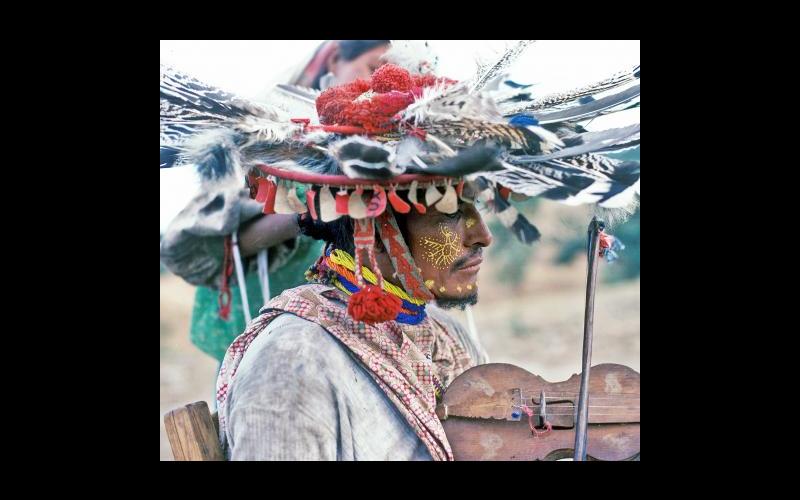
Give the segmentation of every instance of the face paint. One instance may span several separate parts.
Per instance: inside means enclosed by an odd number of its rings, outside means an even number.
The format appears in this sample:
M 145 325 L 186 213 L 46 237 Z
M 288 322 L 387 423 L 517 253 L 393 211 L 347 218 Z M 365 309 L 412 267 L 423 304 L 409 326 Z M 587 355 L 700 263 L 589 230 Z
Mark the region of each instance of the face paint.
M 476 224 L 476 220 L 473 218 L 467 218 L 465 222 L 465 226 L 469 229 L 470 228 Z
M 406 229 L 411 243 L 410 248 L 414 258 L 422 270 L 420 274 L 426 290 L 434 292 L 437 302 L 459 304 L 477 300 L 477 289 L 475 285 L 482 258 L 481 248 L 491 244 L 491 237 L 483 224 L 480 216 L 472 204 L 464 203 L 455 216 L 443 215 L 436 211 L 425 214 L 410 213 L 406 221 Z M 466 230 L 467 219 L 473 220 L 471 229 Z M 470 247 L 465 246 L 465 242 L 471 242 Z
M 427 237 L 423 237 L 421 241 L 422 245 L 425 249 L 424 257 L 431 265 L 437 269 L 444 269 L 452 265 L 462 252 L 461 240 L 460 236 L 441 223 L 439 227 L 439 232 L 442 237 L 435 239 Z

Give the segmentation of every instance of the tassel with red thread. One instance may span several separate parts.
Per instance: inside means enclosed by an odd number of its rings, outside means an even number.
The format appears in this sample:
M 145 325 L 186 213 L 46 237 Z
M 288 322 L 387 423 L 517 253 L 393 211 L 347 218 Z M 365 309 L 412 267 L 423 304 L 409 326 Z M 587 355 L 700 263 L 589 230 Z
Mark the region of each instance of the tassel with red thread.
M 224 248 L 223 267 L 220 290 L 218 297 L 218 312 L 221 319 L 227 321 L 230 317 L 232 302 L 232 294 L 229 285 L 229 281 L 234 269 L 234 264 L 232 258 L 232 240 L 230 235 L 224 238 Z
M 599 256 L 605 258 L 610 263 L 616 260 L 619 256 L 617 252 L 625 249 L 625 245 L 617 238 L 608 234 L 601 230 L 599 234 Z
M 402 303 L 401 299 L 383 290 L 376 285 L 369 284 L 351 296 L 348 302 L 348 312 L 351 317 L 357 321 L 362 321 L 368 324 L 377 323 L 394 320 L 402 308 Z
M 383 290 L 383 277 L 378 267 L 374 249 L 375 241 L 375 226 L 373 217 L 368 217 L 361 219 L 354 219 L 355 267 L 354 271 L 359 291 L 350 296 L 348 303 L 348 313 L 355 320 L 371 324 L 394 320 L 402 308 L 402 301 L 397 297 Z M 371 267 L 377 278 L 377 285 L 365 284 L 362 273 L 361 252 L 362 250 L 367 252 Z

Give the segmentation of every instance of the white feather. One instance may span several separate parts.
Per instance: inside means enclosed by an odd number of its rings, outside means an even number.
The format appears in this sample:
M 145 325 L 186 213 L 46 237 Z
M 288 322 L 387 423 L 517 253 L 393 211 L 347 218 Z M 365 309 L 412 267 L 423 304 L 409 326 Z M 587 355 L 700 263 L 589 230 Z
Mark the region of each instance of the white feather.
M 610 230 L 617 225 L 623 223 L 633 215 L 639 206 L 639 198 L 635 196 L 627 204 L 618 208 L 606 208 L 603 203 L 600 204 L 594 208 L 593 213 L 598 218 L 606 223 L 606 228 Z
M 301 132 L 303 128 L 302 124 L 295 123 L 288 121 L 274 121 L 250 116 L 246 116 L 236 127 L 236 129 L 248 135 L 248 139 L 242 147 L 246 147 L 259 142 L 276 143 L 284 142 L 288 140 Z
M 531 125 L 526 127 L 530 131 L 536 135 L 546 143 L 554 144 L 560 147 L 564 147 L 564 143 L 559 139 L 557 135 L 542 127 Z M 542 149 L 545 150 L 544 146 Z
M 526 111 L 555 111 L 564 108 L 567 104 L 577 105 L 580 97 L 591 96 L 597 99 L 620 92 L 620 87 L 626 88 L 638 83 L 639 79 L 633 76 L 637 68 L 618 72 L 606 79 L 585 86 L 551 94 L 537 98 L 527 102 L 518 102 L 508 103 L 500 107 L 503 114 L 507 116 Z
M 495 213 L 498 218 L 505 227 L 509 228 L 513 225 L 516 220 L 518 215 L 518 211 L 513 205 L 509 205 L 506 209 Z
M 419 155 L 423 155 L 425 151 L 423 147 L 423 143 L 416 137 L 410 137 L 399 143 L 396 149 L 396 161 L 399 166 L 409 166 L 413 163 L 419 164 L 417 162 Z
M 637 204 L 637 199 L 639 195 L 639 181 L 637 180 L 634 184 L 624 190 L 620 193 L 597 205 L 604 208 L 609 208 L 624 209 L 631 213 Z
M 284 118 L 308 118 L 311 124 L 319 124 L 319 119 L 314 99 L 309 101 L 309 99 L 297 93 L 293 93 L 289 90 L 277 86 L 268 94 L 269 104 L 275 109 L 279 109 Z
M 303 141 L 312 143 L 317 144 L 324 144 L 335 134 L 321 130 L 317 130 L 308 133 L 303 136 Z
M 392 40 L 390 49 L 381 57 L 382 60 L 399 66 L 407 70 L 412 73 L 421 74 L 435 74 L 438 64 L 438 57 L 432 49 L 427 40 Z

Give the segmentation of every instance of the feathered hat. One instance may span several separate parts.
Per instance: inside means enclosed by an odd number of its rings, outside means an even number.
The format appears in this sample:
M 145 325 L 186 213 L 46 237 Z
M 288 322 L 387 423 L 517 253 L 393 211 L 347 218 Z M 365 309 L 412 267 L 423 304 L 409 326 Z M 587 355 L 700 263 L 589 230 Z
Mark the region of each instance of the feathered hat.
M 351 293 L 348 310 L 355 319 L 371 323 L 409 316 L 413 322 L 421 317 L 412 313 L 431 298 L 392 213 L 436 211 L 454 213 L 459 201 L 483 201 L 522 242 L 531 243 L 539 238 L 539 231 L 513 207 L 511 193 L 524 197 L 539 196 L 571 205 L 592 203 L 605 208 L 627 208 L 639 198 L 639 161 L 617 161 L 601 154 L 639 145 L 639 124 L 589 133 L 578 122 L 634 106 L 639 103 L 639 66 L 592 85 L 552 95 L 535 96 L 529 85 L 520 85 L 507 78 L 507 69 L 532 41 L 520 41 L 504 53 L 495 63 L 480 66 L 474 77 L 463 82 L 436 75 L 436 58 L 424 41 L 393 42 L 383 64 L 371 77 L 321 91 L 279 84 L 269 102 L 254 104 L 161 66 L 161 168 L 194 163 L 208 190 L 225 184 L 250 185 L 253 198 L 264 204 L 263 213 L 301 213 L 326 223 L 345 216 L 353 219 L 355 262 L 333 262 L 352 271 L 343 290 Z M 390 255 L 403 291 L 383 280 L 373 255 L 376 231 Z M 362 267 L 363 256 L 370 260 L 371 270 Z M 417 199 L 418 189 L 424 190 L 424 199 Z

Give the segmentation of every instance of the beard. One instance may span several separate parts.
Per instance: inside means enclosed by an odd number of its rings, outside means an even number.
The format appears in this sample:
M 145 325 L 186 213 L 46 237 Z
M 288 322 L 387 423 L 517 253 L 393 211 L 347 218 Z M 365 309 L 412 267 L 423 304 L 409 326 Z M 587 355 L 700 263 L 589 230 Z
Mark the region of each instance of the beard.
M 437 298 L 436 303 L 440 308 L 447 309 L 458 308 L 463 311 L 467 305 L 475 305 L 478 301 L 478 296 L 477 292 L 468 296 L 459 298 L 445 297 Z
M 467 305 L 475 305 L 478 301 L 478 295 L 476 291 L 470 295 L 463 297 L 442 297 L 436 298 L 436 304 L 443 309 L 459 308 L 460 310 L 464 310 Z M 452 265 L 450 269 L 451 272 L 456 272 L 466 263 L 475 257 L 480 257 L 482 254 L 482 247 L 474 247 L 466 254 L 456 260 Z

